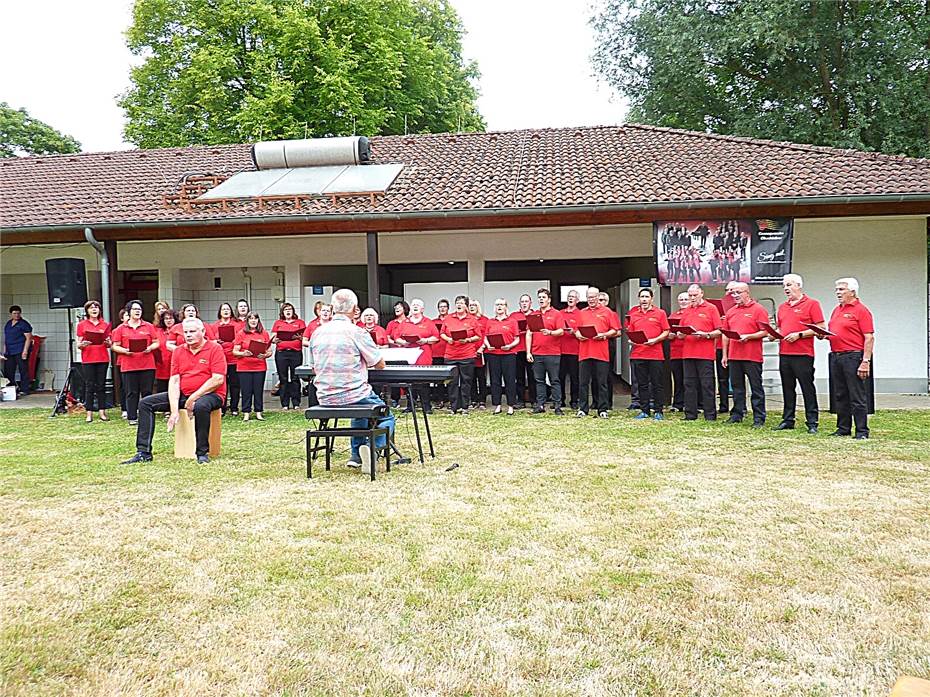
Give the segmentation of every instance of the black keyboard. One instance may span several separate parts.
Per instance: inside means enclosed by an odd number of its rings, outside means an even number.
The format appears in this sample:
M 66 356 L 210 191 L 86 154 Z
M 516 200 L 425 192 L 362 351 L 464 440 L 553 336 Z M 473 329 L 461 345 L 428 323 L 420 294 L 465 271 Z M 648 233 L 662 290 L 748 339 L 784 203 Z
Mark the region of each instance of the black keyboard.
M 453 367 L 446 365 L 388 365 L 381 369 L 369 369 L 368 374 L 368 382 L 372 385 L 401 384 L 431 384 L 448 383 L 452 379 Z M 296 376 L 307 379 L 314 375 L 312 367 L 308 366 L 300 366 L 295 371 Z

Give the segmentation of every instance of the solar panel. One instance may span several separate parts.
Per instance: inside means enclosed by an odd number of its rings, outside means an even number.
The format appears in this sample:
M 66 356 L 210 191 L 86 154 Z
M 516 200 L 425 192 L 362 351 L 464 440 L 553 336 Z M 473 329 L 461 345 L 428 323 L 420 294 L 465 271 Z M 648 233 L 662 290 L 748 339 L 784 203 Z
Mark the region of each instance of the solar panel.
M 374 192 L 385 192 L 403 169 L 403 164 L 386 164 L 382 165 L 350 166 L 333 181 L 324 188 L 322 194 L 328 194 Z
M 241 172 L 234 175 L 217 186 L 200 195 L 196 200 L 212 200 L 257 197 L 266 189 L 287 174 L 289 170 L 283 169 L 252 171 Z
M 270 196 L 306 194 L 317 195 L 321 193 L 329 183 L 336 179 L 347 167 L 346 165 L 331 166 L 305 167 L 287 170 L 287 174 L 276 181 L 262 192 L 262 195 Z

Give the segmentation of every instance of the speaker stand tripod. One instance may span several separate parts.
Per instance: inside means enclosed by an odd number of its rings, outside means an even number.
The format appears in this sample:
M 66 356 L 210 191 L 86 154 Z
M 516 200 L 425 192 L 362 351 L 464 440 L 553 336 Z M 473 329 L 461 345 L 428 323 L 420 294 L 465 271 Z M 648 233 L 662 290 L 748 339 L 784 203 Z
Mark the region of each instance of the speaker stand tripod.
M 74 334 L 72 324 L 71 308 L 66 309 L 69 341 L 69 353 L 68 357 L 69 369 L 64 384 L 59 392 L 54 406 L 49 418 L 55 417 L 61 413 L 66 413 L 67 409 L 67 395 L 69 394 L 72 383 L 72 379 L 76 371 L 73 366 L 74 344 Z

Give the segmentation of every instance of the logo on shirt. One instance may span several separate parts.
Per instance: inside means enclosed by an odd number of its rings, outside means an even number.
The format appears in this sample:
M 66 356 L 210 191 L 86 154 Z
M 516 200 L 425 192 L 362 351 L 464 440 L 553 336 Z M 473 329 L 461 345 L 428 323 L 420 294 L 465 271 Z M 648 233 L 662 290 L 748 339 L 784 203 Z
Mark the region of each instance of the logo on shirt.
M 201 359 L 198 359 L 198 363 L 206 365 L 208 363 L 207 359 L 203 358 L 199 358 Z
M 843 315 L 842 316 L 847 319 L 854 319 L 854 315 L 849 313 L 843 313 Z

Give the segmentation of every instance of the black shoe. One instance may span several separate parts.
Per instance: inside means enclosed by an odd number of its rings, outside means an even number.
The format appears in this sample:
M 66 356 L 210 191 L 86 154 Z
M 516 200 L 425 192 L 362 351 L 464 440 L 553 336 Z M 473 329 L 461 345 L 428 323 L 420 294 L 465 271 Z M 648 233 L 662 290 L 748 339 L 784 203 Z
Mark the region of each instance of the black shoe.
M 682 419 L 685 421 L 696 421 L 698 417 L 686 416 Z
M 808 426 L 807 431 L 808 434 L 817 434 L 818 432 L 818 427 L 815 425 L 811 425 L 813 426 Z
M 719 415 L 720 414 L 725 414 L 730 412 L 729 408 L 725 406 L 721 406 L 718 410 Z
M 841 432 L 840 430 L 836 430 L 829 435 L 831 436 L 842 437 L 851 435 L 851 433 L 847 432 Z
M 755 422 L 751 425 L 753 429 L 760 429 L 764 427 L 764 422 Z
M 554 410 L 554 414 L 558 416 L 564 416 L 564 412 L 562 408 L 559 407 Z
M 731 416 L 727 421 L 726 423 L 730 424 L 734 424 L 741 423 L 743 419 L 734 417 Z
M 773 430 L 777 431 L 788 430 L 793 430 L 796 426 L 792 423 L 781 421 Z
M 866 440 L 870 437 L 866 434 L 857 434 L 855 437 L 856 440 Z
M 641 407 L 638 404 L 632 403 L 627 407 L 627 410 L 637 410 L 642 411 Z
M 141 452 L 137 452 L 133 457 L 122 462 L 119 464 L 132 464 L 152 462 L 153 458 L 151 454 Z
M 532 412 L 533 414 L 537 414 L 544 413 L 545 411 L 544 407 L 537 406 L 533 408 Z
M 197 459 L 198 464 L 208 464 L 210 460 L 208 456 L 206 455 L 199 455 L 198 454 Z

